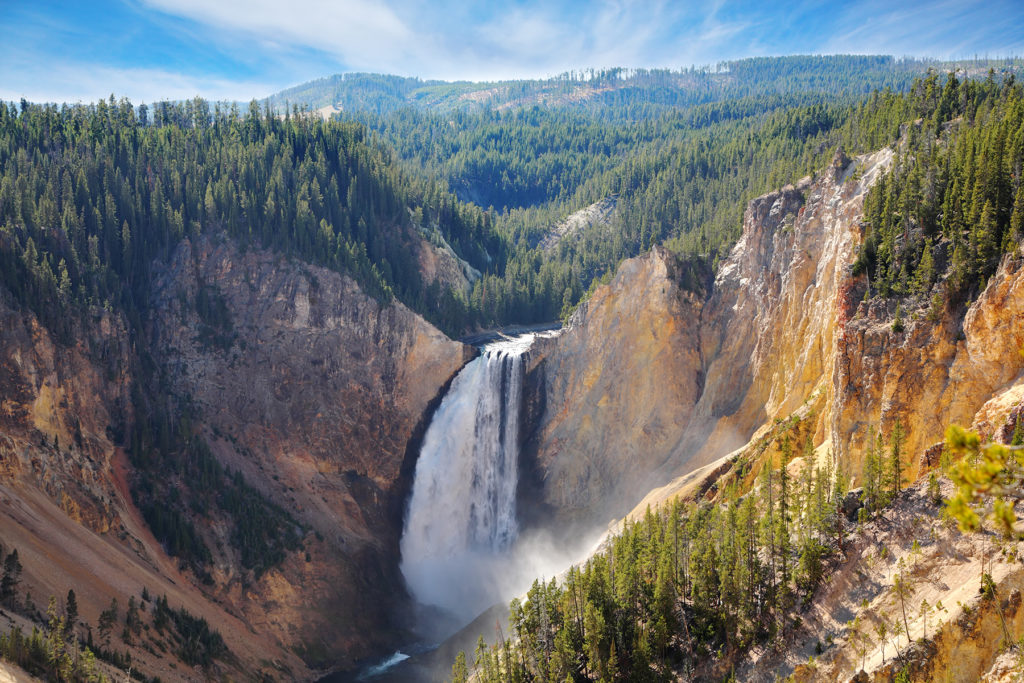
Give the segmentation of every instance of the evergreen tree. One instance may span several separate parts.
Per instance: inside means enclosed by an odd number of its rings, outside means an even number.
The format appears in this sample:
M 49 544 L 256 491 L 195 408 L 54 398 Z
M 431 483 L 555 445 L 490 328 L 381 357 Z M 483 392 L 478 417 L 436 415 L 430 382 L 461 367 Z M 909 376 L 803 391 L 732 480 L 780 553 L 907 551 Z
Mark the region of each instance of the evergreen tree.
M 469 678 L 469 673 L 467 667 L 466 656 L 464 651 L 460 651 L 456 657 L 455 663 L 453 664 L 451 676 L 451 683 L 466 683 Z
M 898 417 L 890 434 L 890 467 L 891 497 L 895 497 L 902 489 L 902 485 L 904 481 L 902 462 L 902 449 L 905 438 L 904 431 L 900 420 Z
M 98 628 L 101 638 L 106 646 L 109 647 L 109 640 L 111 632 L 118 619 L 118 605 L 116 597 L 111 600 L 110 606 L 99 615 L 98 624 Z
M 15 547 L 5 558 L 3 567 L 4 569 L 2 579 L 0 579 L 0 599 L 6 602 L 10 603 L 15 600 L 17 588 L 20 583 L 22 570 L 22 566 L 20 562 L 17 549 Z
M 78 607 L 76 594 L 73 589 L 69 589 L 65 604 L 65 617 L 69 632 L 73 636 L 77 623 L 78 617 Z
M 778 588 L 778 599 L 780 605 L 787 607 L 789 602 L 790 558 L 791 544 L 790 535 L 789 492 L 789 476 L 787 466 L 791 456 L 791 448 L 788 435 L 783 436 L 779 474 L 780 487 L 779 492 L 777 542 L 779 579 Z

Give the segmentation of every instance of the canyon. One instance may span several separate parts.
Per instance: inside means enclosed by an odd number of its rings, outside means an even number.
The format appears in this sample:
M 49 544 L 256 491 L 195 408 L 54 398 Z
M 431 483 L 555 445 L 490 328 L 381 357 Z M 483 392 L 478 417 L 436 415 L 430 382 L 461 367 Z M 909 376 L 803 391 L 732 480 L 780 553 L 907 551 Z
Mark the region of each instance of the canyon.
M 4 548 L 17 547 L 32 596 L 63 595 L 74 586 L 83 622 L 94 623 L 113 596 L 123 604 L 144 589 L 209 620 L 236 658 L 221 673 L 310 680 L 326 669 L 352 669 L 409 641 L 413 609 L 400 568 L 402 536 L 422 445 L 458 373 L 480 352 L 450 339 L 399 302 L 373 300 L 345 275 L 221 237 L 184 238 L 167 259 L 153 264 L 152 312 L 140 340 L 118 313 L 98 308 L 75 322 L 75 343 L 62 344 L 0 290 L 0 511 Z M 521 405 L 514 431 L 519 461 L 501 471 L 512 478 L 520 533 L 542 530 L 562 539 L 598 533 L 637 508 L 683 496 L 710 499 L 735 458 L 798 415 L 818 461 L 834 463 L 858 480 L 869 428 L 888 433 L 898 421 L 905 430 L 909 480 L 929 472 L 946 424 L 961 423 L 993 437 L 1019 418 L 1024 384 L 1024 254 L 1007 255 L 977 300 L 953 309 L 922 301 L 898 313 L 893 303 L 863 300 L 870 283 L 851 272 L 864 233 L 861 221 L 865 193 L 894 162 L 892 149 L 850 159 L 841 153 L 822 171 L 748 203 L 739 241 L 718 265 L 680 258 L 661 247 L 622 263 L 609 284 L 597 288 L 557 335 L 540 336 L 522 357 Z M 132 501 L 132 463 L 124 451 L 139 384 L 156 379 L 195 416 L 188 430 L 206 441 L 215 459 L 292 516 L 301 530 L 301 548 L 259 576 L 245 569 L 231 546 L 229 525 L 215 514 L 204 517 L 198 531 L 214 551 L 208 583 L 167 554 Z M 740 662 L 753 679 L 783 667 L 809 681 L 854 675 L 848 651 L 813 670 L 806 668 L 807 642 L 780 656 Z M 189 680 L 198 672 L 136 647 L 132 659 L 163 680 Z M 929 524 L 949 538 L 929 548 L 924 564 L 934 574 L 955 564 L 944 547 L 965 545 L 929 511 Z M 919 483 L 892 515 L 903 526 L 927 511 Z M 995 576 L 1007 596 L 1018 587 L 1013 629 L 1020 636 L 1019 571 L 1007 560 Z M 862 533 L 856 553 L 870 553 L 868 534 L 887 535 L 903 554 L 911 536 L 878 526 Z M 435 265 L 447 252 L 423 247 L 430 271 L 465 276 L 458 264 Z M 816 611 L 822 627 L 842 639 L 840 620 Z M 974 656 L 994 667 L 997 652 L 977 644 Z M 841 602 L 842 578 L 825 591 L 823 601 Z M 216 301 L 217 320 L 200 313 L 199 299 Z M 949 618 L 943 632 L 972 629 Z M 931 667 L 946 666 L 957 655 L 947 653 Z
M 525 437 L 525 458 L 535 470 L 532 494 L 548 513 L 599 524 L 624 515 L 647 491 L 712 462 L 756 439 L 774 424 L 798 412 L 813 415 L 813 444 L 822 457 L 828 452 L 854 476 L 859 478 L 868 427 L 887 433 L 898 420 L 907 432 L 908 478 L 915 479 L 922 470 L 919 455 L 942 438 L 947 424 L 973 425 L 986 434 L 994 434 L 1024 394 L 1024 329 L 1021 325 L 1024 288 L 1021 255 L 1008 256 L 977 301 L 959 311 L 932 308 L 930 300 L 903 312 L 905 329 L 894 330 L 895 304 L 862 302 L 867 281 L 850 273 L 863 235 L 860 220 L 864 194 L 893 161 L 891 150 L 848 160 L 840 154 L 821 174 L 751 201 L 745 214 L 742 237 L 713 276 L 703 264 L 682 262 L 663 249 L 622 263 L 614 279 L 578 308 L 567 329 L 556 338 L 539 341 L 532 356 L 526 391 L 533 427 Z

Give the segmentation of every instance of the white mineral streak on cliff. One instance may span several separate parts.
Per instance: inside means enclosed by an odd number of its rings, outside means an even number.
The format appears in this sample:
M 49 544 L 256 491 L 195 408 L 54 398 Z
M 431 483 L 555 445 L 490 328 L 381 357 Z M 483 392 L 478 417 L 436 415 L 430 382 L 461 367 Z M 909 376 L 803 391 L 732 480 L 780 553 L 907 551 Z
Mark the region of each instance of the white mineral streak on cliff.
M 831 402 L 834 390 L 832 375 L 841 320 L 844 290 L 860 239 L 859 221 L 866 192 L 892 162 L 892 152 L 886 149 L 848 164 L 840 161 L 814 182 L 809 179 L 751 201 L 744 218 L 743 236 L 721 268 L 703 318 L 702 349 L 708 364 L 705 387 L 696 408 L 694 438 L 679 455 L 694 453 L 695 463 L 704 464 L 745 443 L 759 426 L 775 418 L 788 416 L 807 400 Z M 859 179 L 851 177 L 859 169 Z

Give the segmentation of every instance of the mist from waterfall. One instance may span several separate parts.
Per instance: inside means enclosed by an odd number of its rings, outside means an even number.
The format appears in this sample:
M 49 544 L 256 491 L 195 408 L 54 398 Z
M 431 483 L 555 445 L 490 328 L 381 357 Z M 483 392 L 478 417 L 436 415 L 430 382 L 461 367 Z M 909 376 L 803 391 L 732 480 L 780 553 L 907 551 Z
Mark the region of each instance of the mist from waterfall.
M 526 354 L 536 335 L 527 335 L 490 344 L 456 376 L 426 432 L 417 464 L 401 545 L 401 568 L 411 592 L 420 603 L 440 608 L 461 626 L 489 607 L 524 592 L 535 578 L 554 575 L 579 555 L 576 547 L 571 555 L 565 545 L 552 543 L 542 533 L 520 539 L 516 512 L 519 448 L 519 418 Z

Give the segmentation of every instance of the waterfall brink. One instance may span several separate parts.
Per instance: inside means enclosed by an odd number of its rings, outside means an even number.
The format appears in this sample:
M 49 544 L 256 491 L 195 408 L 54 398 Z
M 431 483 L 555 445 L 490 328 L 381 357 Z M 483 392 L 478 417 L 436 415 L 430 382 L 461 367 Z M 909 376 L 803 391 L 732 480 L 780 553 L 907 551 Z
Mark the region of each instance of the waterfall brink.
M 401 544 L 402 571 L 414 596 L 422 603 L 439 607 L 457 617 L 467 621 L 497 601 L 504 599 L 501 577 L 508 552 L 517 538 L 516 491 L 518 480 L 519 411 L 524 373 L 524 355 L 535 337 L 527 336 L 490 344 L 457 375 L 428 427 L 416 467 L 413 488 Z

